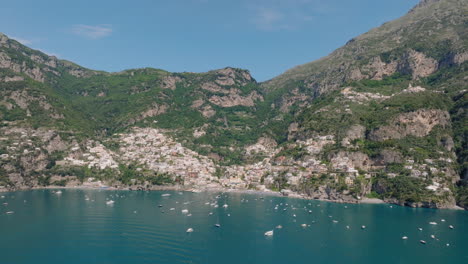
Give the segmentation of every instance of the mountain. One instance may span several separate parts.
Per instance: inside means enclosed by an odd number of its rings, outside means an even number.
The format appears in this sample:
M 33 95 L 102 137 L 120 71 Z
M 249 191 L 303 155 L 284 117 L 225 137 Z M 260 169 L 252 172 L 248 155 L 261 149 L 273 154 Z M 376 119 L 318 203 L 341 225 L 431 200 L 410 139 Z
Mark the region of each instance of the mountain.
M 70 186 L 93 186 L 110 185 L 117 188 L 152 189 L 176 185 L 185 188 L 245 188 L 280 191 L 286 195 L 303 195 L 315 198 L 353 202 L 368 198 L 379 198 L 389 202 L 412 206 L 441 207 L 468 206 L 467 109 L 467 2 L 459 0 L 423 0 L 402 18 L 387 23 L 349 41 L 346 45 L 320 60 L 296 67 L 267 82 L 257 83 L 247 70 L 229 67 L 204 73 L 173 73 L 153 68 L 135 69 L 114 73 L 91 70 L 26 47 L 2 34 L 0 41 L 0 183 L 4 189 L 18 189 L 49 185 Z

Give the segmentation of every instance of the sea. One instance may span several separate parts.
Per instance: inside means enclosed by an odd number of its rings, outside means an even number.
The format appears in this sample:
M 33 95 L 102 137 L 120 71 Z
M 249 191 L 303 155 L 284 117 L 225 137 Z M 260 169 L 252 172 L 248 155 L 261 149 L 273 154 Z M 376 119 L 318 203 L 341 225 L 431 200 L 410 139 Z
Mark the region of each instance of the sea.
M 392 263 L 468 263 L 468 211 L 403 207 L 387 204 L 346 204 L 272 196 L 256 193 L 203 192 L 199 193 L 171 191 L 125 191 L 78 189 L 46 189 L 0 193 L 0 264 L 101 263 L 226 263 L 240 264 L 251 263 L 346 263 L 375 264 Z M 273 231 L 271 237 L 264 234 L 269 231 Z

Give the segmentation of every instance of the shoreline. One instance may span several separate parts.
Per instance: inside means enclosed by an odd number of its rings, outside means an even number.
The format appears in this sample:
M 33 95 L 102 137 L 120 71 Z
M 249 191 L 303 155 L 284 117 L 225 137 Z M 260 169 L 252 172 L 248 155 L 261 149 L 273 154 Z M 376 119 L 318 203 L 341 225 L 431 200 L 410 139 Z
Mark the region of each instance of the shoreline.
M 295 193 L 288 195 L 284 195 L 280 192 L 270 191 L 266 191 L 243 189 L 208 188 L 202 189 L 192 187 L 174 186 L 160 186 L 149 189 L 133 189 L 129 187 L 119 188 L 108 186 L 85 186 L 82 185 L 78 186 L 46 186 L 26 188 L 15 190 L 0 190 L 0 193 L 9 192 L 35 190 L 65 189 L 86 190 L 99 190 L 122 191 L 176 191 L 198 193 L 210 193 L 221 192 L 245 194 L 251 194 L 299 199 L 306 200 L 312 200 L 342 204 L 382 204 L 395 205 L 403 207 L 432 209 L 461 210 L 467 210 L 456 205 L 452 207 L 430 207 L 418 206 L 414 207 L 385 201 L 380 199 L 363 197 L 363 199 L 353 201 L 322 199 L 318 199 Z

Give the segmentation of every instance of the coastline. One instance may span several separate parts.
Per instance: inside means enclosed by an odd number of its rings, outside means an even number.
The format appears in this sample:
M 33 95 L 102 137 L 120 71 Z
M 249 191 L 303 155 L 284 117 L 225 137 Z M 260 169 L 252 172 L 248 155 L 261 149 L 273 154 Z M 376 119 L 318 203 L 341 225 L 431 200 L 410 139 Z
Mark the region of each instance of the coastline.
M 367 198 L 365 197 L 359 200 L 349 201 L 351 200 L 338 200 L 314 198 L 308 196 L 295 193 L 292 193 L 288 195 L 284 195 L 280 192 L 243 189 L 210 188 L 206 188 L 202 189 L 177 185 L 173 186 L 154 186 L 149 189 L 144 189 L 138 188 L 134 189 L 130 187 L 96 186 L 78 185 L 74 186 L 36 186 L 29 188 L 23 188 L 16 190 L 0 190 L 0 193 L 7 192 L 37 190 L 64 189 L 89 190 L 100 190 L 123 191 L 176 191 L 198 193 L 204 192 L 205 193 L 210 193 L 223 192 L 245 194 L 251 194 L 267 196 L 271 196 L 291 198 L 306 200 L 312 200 L 335 203 L 346 204 L 384 204 L 415 208 L 439 209 L 458 210 L 465 210 L 465 209 L 456 205 L 451 207 L 439 207 L 417 206 L 410 206 L 394 202 L 390 202 L 375 198 Z

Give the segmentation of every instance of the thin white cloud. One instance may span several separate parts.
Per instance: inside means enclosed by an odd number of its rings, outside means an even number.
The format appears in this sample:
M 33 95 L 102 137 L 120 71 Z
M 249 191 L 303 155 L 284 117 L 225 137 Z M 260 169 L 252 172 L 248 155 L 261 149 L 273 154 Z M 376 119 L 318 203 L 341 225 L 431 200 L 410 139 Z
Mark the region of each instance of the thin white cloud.
M 277 10 L 262 7 L 257 9 L 256 13 L 252 21 L 258 29 L 269 31 L 274 30 L 278 27 L 278 25 L 284 18 L 284 14 Z
M 24 45 L 30 45 L 34 42 L 32 40 L 21 38 L 14 36 L 9 36 L 10 38 L 15 40 L 19 42 Z
M 77 24 L 72 27 L 72 33 L 79 36 L 91 39 L 97 39 L 106 37 L 111 35 L 113 31 L 112 26 L 108 24 L 97 25 L 93 26 L 91 25 Z
M 326 13 L 327 5 L 323 0 L 250 0 L 247 8 L 250 10 L 251 16 L 250 22 L 259 30 L 264 31 L 291 30 L 299 28 L 305 24 L 314 20 L 316 15 Z

